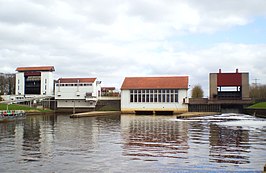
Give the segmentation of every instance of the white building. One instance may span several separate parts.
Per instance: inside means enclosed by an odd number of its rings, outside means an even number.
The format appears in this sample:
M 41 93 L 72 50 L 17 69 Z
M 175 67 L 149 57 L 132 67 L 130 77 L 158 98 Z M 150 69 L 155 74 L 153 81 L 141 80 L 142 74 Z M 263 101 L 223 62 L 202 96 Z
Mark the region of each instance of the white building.
M 101 94 L 101 88 L 100 83 L 102 83 L 95 78 L 61 78 L 56 82 L 55 91 L 55 98 L 57 102 L 57 108 L 95 108 L 98 98 Z
M 19 67 L 16 69 L 17 73 L 16 74 L 16 86 L 15 93 L 16 95 L 27 96 L 39 95 L 52 96 L 54 95 L 54 84 L 53 73 L 55 70 L 53 66 L 43 66 L 39 67 Z
M 187 97 L 188 85 L 188 76 L 173 76 L 171 77 L 127 77 L 125 78 L 121 88 L 121 113 L 142 113 L 146 112 L 153 113 L 162 113 L 166 112 L 171 113 L 188 112 L 188 106 L 185 102 Z

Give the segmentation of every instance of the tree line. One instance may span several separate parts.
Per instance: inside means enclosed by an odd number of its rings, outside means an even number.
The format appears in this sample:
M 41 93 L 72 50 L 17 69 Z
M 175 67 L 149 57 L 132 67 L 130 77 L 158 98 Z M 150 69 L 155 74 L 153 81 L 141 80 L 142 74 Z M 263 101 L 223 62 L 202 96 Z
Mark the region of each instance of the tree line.
M 266 85 L 251 85 L 250 88 L 250 96 L 253 100 L 262 101 L 266 101 Z
M 3 94 L 10 95 L 14 95 L 15 93 L 15 74 L 8 74 L 0 73 L 0 95 L 5 95 Z
M 250 97 L 252 99 L 256 101 L 266 101 L 266 85 L 251 85 L 249 89 Z M 192 92 L 191 94 L 192 98 L 202 98 L 204 94 L 202 87 L 200 85 L 196 85 L 192 88 Z

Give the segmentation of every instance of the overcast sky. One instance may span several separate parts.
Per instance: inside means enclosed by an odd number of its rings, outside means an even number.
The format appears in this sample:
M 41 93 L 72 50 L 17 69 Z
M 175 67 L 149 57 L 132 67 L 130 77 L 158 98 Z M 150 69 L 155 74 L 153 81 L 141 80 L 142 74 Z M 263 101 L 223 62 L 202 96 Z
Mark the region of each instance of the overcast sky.
M 54 78 L 65 77 L 96 77 L 101 80 L 104 86 L 115 86 L 119 89 L 125 76 L 147 76 L 190 75 L 190 85 L 200 84 L 207 93 L 209 72 L 216 72 L 220 69 L 225 72 L 234 72 L 237 67 L 240 72 L 250 72 L 250 84 L 257 78 L 259 83 L 266 84 L 266 0 L 131 0 L 0 0 L 0 50 L 1 72 L 8 73 L 14 73 L 16 68 L 20 66 L 31 66 L 54 65 L 56 70 Z

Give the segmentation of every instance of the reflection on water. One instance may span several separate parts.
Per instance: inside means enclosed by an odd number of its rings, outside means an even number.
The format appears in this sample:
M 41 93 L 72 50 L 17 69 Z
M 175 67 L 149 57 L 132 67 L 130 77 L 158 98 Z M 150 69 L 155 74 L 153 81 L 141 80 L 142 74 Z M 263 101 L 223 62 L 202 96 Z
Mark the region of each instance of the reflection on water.
M 112 172 L 176 172 L 180 171 L 191 172 L 212 172 L 237 171 L 260 172 L 266 162 L 265 156 L 266 154 L 266 119 L 260 119 L 245 115 L 223 114 L 225 115 L 184 119 L 177 119 L 173 116 L 150 116 L 120 115 L 101 117 L 92 117 L 76 119 L 71 119 L 66 115 L 61 115 L 29 116 L 24 120 L 14 122 L 0 123 L 0 172 Z
M 210 160 L 213 161 L 220 163 L 226 163 L 243 164 L 250 163 L 248 153 L 250 152 L 248 142 L 249 144 L 249 134 L 247 130 L 243 130 L 240 128 L 236 130 L 230 129 L 226 127 L 219 127 L 221 126 L 211 124 L 210 127 L 210 157 L 211 155 Z
M 188 129 L 187 124 L 180 123 L 178 124 L 174 121 L 170 121 L 161 117 L 152 118 L 144 116 L 146 117 L 140 117 L 130 118 L 128 123 L 129 128 L 127 131 L 123 131 L 123 135 L 125 142 L 124 151 L 126 152 L 123 154 L 130 156 L 137 156 L 133 159 L 138 159 L 137 155 L 138 156 L 160 157 L 181 158 L 185 157 L 189 147 L 188 144 L 188 136 L 187 131 Z

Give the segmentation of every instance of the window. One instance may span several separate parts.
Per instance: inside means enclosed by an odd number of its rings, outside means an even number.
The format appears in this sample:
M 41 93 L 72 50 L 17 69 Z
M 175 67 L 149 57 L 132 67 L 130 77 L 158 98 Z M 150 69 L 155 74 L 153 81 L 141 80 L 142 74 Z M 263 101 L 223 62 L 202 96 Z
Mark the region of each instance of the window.
M 145 90 L 142 90 L 142 102 L 145 102 Z
M 178 103 L 178 90 L 168 89 L 157 90 L 149 89 L 145 89 L 141 90 L 130 90 L 130 102 L 134 102 L 139 103 L 143 102 L 150 103 L 158 103 L 162 102 L 173 103 L 175 102 Z
M 133 102 L 133 90 L 130 90 L 130 102 Z
M 175 102 L 178 103 L 178 90 L 175 90 Z
M 142 95 L 141 90 L 138 90 L 138 102 L 142 102 Z

